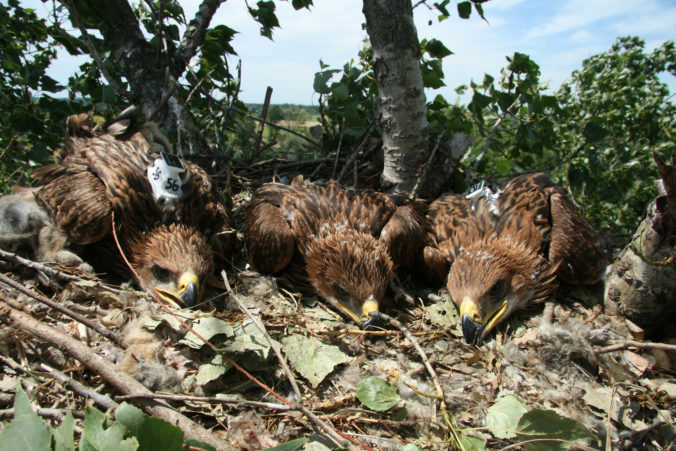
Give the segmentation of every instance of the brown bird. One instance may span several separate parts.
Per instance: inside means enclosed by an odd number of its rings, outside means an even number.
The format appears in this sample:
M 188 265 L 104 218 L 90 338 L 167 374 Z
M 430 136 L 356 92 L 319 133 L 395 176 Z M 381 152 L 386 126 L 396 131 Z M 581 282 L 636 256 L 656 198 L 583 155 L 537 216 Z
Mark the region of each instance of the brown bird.
M 205 286 L 205 278 L 212 273 L 214 262 L 212 246 L 221 252 L 227 252 L 229 245 L 229 219 L 226 211 L 213 189 L 208 175 L 199 167 L 164 151 L 170 148 L 168 141 L 152 123 L 136 127 L 136 111 L 132 106 L 114 120 L 100 127 L 94 123 L 91 113 L 69 116 L 64 146 L 56 155 L 57 163 L 34 170 L 37 188 L 36 197 L 54 221 L 74 244 L 83 245 L 85 254 L 93 256 L 95 268 L 127 278 L 130 274 L 113 239 L 113 212 L 116 231 L 122 250 L 138 275 L 141 286 L 160 295 L 163 299 L 186 306 L 192 306 L 199 300 Z
M 378 311 L 394 271 L 401 267 L 412 265 L 431 235 L 423 204 L 369 190 L 359 191 L 343 189 L 334 181 L 324 187 L 294 182 L 291 186 L 275 183 L 267 183 L 258 189 L 246 209 L 244 237 L 251 265 L 262 273 L 281 273 L 300 290 L 309 294 L 316 294 L 329 301 L 362 327 L 372 324 L 371 313 Z
M 546 173 L 518 176 L 495 193 L 483 186 L 467 195 L 447 194 L 430 204 L 428 216 L 433 225 L 438 246 L 426 246 L 424 256 L 428 272 L 439 281 L 445 280 L 452 299 L 459 307 L 465 341 L 479 345 L 490 331 L 513 312 L 534 303 L 545 301 L 557 288 L 559 279 L 572 284 L 589 284 L 597 282 L 608 263 L 599 237 L 593 228 L 578 212 L 562 188 L 553 182 Z

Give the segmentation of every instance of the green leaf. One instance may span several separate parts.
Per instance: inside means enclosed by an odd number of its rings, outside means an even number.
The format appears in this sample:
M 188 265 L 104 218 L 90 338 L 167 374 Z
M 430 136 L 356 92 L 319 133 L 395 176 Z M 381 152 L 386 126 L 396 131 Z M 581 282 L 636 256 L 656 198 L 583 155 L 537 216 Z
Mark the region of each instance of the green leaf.
M 125 439 L 126 429 L 122 424 L 115 423 L 108 428 L 104 428 L 108 416 L 92 406 L 85 409 L 85 417 L 84 426 L 80 442 L 79 451 L 106 451 L 110 450 L 121 451 L 136 451 L 138 448 L 138 440 L 133 437 Z
M 331 90 L 327 84 L 334 74 L 341 71 L 337 69 L 330 69 L 315 73 L 314 81 L 313 86 L 314 91 L 320 94 L 330 94 Z
M 521 399 L 514 395 L 506 395 L 500 399 L 487 409 L 486 420 L 486 427 L 496 438 L 511 438 L 515 436 L 515 431 L 517 430 L 520 419 L 529 410 Z
M 486 449 L 485 444 L 481 439 L 463 434 L 459 434 L 460 441 L 459 439 L 460 444 L 465 451 L 483 451 Z
M 282 339 L 282 350 L 298 373 L 309 381 L 312 387 L 316 388 L 327 375 L 332 372 L 337 365 L 347 362 L 350 359 L 336 346 L 325 344 L 313 337 L 308 337 L 303 335 L 295 334 Z
M 555 412 L 542 409 L 533 409 L 521 417 L 518 426 L 517 438 L 521 441 L 552 439 L 557 441 L 548 441 L 546 440 L 528 443 L 524 445 L 528 450 L 544 451 L 551 450 L 567 450 L 571 444 L 581 440 L 588 439 L 598 443 L 597 437 L 582 424 L 580 422 L 561 416 Z
M 415 444 L 411 443 L 407 444 L 401 448 L 401 451 L 422 451 L 422 448 Z
M 14 405 L 14 419 L 0 431 L 0 449 L 7 450 L 15 450 L 40 451 L 50 449 L 52 436 L 51 432 L 45 422 L 32 410 L 28 397 L 22 388 L 20 383 L 16 383 L 16 393 Z
M 74 426 L 75 424 L 74 419 L 70 412 L 68 412 L 61 425 L 53 430 L 54 444 L 54 451 L 70 451 L 74 450 Z
M 431 39 L 426 42 L 425 48 L 431 57 L 441 59 L 454 53 L 448 49 L 440 40 L 436 39 Z
M 292 6 L 297 10 L 303 8 L 309 8 L 313 4 L 312 0 L 292 0 Z
M 472 9 L 472 6 L 470 1 L 463 1 L 459 3 L 458 2 L 457 7 L 458 13 L 460 17 L 464 19 L 468 19 L 470 17 Z
M 300 448 L 307 443 L 308 443 L 309 439 L 307 438 L 299 438 L 281 444 L 271 448 L 266 448 L 261 451 L 295 451 Z
M 583 131 L 583 135 L 587 141 L 587 142 L 591 144 L 596 143 L 604 139 L 610 133 L 599 125 L 593 122 L 588 122 L 590 123 L 585 124 Z
M 360 384 L 357 392 L 357 396 L 361 403 L 373 410 L 378 411 L 385 411 L 396 405 L 401 399 L 399 395 L 399 391 L 397 387 L 388 383 L 384 380 L 375 376 L 371 376 L 363 380 Z
M 182 430 L 163 420 L 147 415 L 138 408 L 125 402 L 115 412 L 115 417 L 117 421 L 123 425 L 137 438 L 139 446 L 138 451 L 145 451 L 160 450 L 165 451 L 181 451 L 183 442 L 184 434 Z

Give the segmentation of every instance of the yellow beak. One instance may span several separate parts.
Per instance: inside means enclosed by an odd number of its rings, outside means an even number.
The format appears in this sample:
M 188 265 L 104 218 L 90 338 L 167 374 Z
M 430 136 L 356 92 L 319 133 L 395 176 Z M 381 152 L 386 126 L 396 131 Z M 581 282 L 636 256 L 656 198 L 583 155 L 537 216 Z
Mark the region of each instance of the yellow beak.
M 469 298 L 465 298 L 461 304 L 460 311 L 464 339 L 467 343 L 479 345 L 488 332 L 490 332 L 500 321 L 506 312 L 509 302 L 505 300 L 491 312 L 484 316 L 475 302 Z
M 181 306 L 186 307 L 192 307 L 200 300 L 201 294 L 199 280 L 195 274 L 191 272 L 185 272 L 179 279 L 177 291 L 165 290 L 156 286 L 155 289 L 156 293 L 164 300 L 177 307 Z

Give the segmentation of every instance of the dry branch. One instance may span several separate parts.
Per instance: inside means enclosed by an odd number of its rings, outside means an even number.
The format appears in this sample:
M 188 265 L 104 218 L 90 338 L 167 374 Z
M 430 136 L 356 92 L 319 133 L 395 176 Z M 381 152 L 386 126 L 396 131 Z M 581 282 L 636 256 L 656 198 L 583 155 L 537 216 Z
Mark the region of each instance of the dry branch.
M 16 282 L 3 274 L 0 274 L 0 280 L 7 285 L 36 300 L 73 319 L 81 323 L 105 337 L 109 339 L 120 346 L 125 347 L 123 341 L 118 335 L 106 328 L 97 324 L 93 321 L 58 304 Z
M 6 324 L 36 337 L 58 348 L 79 361 L 90 370 L 98 374 L 109 384 L 121 393 L 129 395 L 136 394 L 153 394 L 146 387 L 129 375 L 120 370 L 112 363 L 81 342 L 41 322 L 29 315 L 13 308 L 5 306 L 0 309 L 0 320 Z M 207 443 L 218 449 L 230 449 L 229 445 L 217 438 L 202 426 L 172 409 L 168 404 L 156 401 L 143 401 L 141 403 L 146 412 L 182 429 L 186 437 Z

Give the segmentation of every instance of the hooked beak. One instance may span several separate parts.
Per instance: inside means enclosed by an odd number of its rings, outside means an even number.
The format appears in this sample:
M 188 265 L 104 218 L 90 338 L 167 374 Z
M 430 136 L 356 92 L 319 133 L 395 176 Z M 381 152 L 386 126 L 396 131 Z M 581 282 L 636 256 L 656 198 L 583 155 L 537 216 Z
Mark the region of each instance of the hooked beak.
M 358 324 L 361 329 L 364 329 L 369 326 L 374 324 L 377 320 L 371 316 L 372 312 L 379 312 L 379 307 L 378 300 L 377 302 L 372 294 L 364 302 L 361 307 L 361 312 L 357 313 L 357 309 L 340 301 L 336 301 L 335 304 L 340 310 Z
M 469 299 L 465 298 L 462 303 L 460 308 L 460 312 L 462 324 L 463 335 L 466 343 L 471 344 L 480 345 L 487 333 L 491 331 L 503 318 L 508 306 L 508 301 L 504 300 L 500 305 L 491 312 L 484 316 L 475 302 Z
M 201 296 L 199 281 L 196 275 L 191 272 L 186 272 L 180 277 L 177 291 L 165 290 L 156 286 L 155 289 L 156 293 L 164 300 L 177 307 L 191 307 L 195 305 Z

